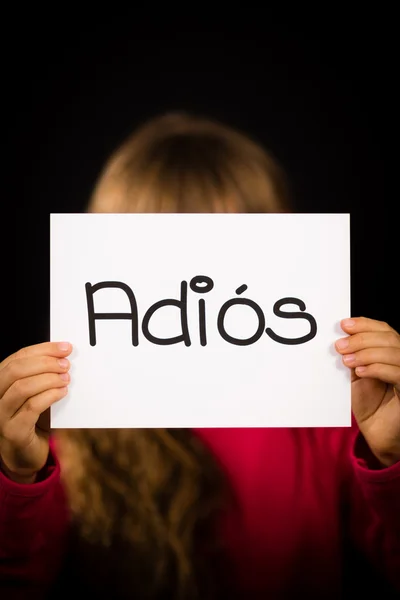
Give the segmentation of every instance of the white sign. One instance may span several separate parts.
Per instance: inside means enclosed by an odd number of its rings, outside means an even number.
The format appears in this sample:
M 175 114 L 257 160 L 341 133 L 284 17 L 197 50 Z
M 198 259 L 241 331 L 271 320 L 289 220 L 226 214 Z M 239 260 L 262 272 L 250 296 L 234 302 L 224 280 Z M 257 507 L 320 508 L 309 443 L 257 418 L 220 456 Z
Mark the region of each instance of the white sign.
M 281 427 L 351 426 L 350 376 L 333 347 L 336 339 L 344 335 L 338 321 L 350 315 L 350 262 L 349 215 L 332 214 L 52 214 L 51 219 L 51 340 L 72 342 L 70 393 L 52 408 L 52 428 L 80 428 Z

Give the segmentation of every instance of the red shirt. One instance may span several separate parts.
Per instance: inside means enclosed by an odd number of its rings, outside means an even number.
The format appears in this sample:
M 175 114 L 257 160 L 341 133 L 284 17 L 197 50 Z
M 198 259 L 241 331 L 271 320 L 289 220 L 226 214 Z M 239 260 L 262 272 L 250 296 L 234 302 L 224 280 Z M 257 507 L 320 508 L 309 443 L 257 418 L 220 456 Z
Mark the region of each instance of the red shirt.
M 347 429 L 202 429 L 195 432 L 213 452 L 227 474 L 238 500 L 237 507 L 225 515 L 221 528 L 236 568 L 232 574 L 233 586 L 248 600 L 255 598 L 342 598 L 344 548 L 350 543 L 365 558 L 367 567 L 356 576 L 361 578 L 353 584 L 355 590 L 367 589 L 370 574 L 375 571 L 400 594 L 400 463 L 388 468 L 374 470 L 372 456 L 355 427 Z M 57 577 L 65 558 L 67 533 L 69 525 L 68 513 L 59 477 L 59 466 L 54 456 L 54 466 L 49 466 L 44 480 L 31 485 L 16 484 L 0 474 L 0 591 L 7 589 L 6 599 L 44 597 Z M 19 593 L 14 586 L 25 584 Z M 379 599 L 390 597 L 381 592 Z M 355 561 L 349 567 L 355 569 Z

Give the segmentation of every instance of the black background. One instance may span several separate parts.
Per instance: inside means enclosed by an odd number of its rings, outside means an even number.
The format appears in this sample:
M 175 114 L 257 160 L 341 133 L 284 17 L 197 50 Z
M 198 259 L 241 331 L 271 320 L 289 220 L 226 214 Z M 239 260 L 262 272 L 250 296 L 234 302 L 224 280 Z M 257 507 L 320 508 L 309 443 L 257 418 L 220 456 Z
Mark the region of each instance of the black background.
M 282 163 L 292 183 L 298 212 L 351 212 L 352 242 L 352 313 L 385 320 L 400 331 L 397 218 L 398 200 L 395 178 L 397 145 L 396 38 L 392 30 L 394 15 L 313 15 L 309 18 L 273 22 L 265 4 L 265 15 L 226 14 L 220 21 L 190 16 L 159 15 L 155 6 L 152 17 L 114 11 L 86 16 L 37 14 L 37 10 L 17 16 L 2 25 L 9 37 L 3 52 L 3 145 L 7 159 L 3 160 L 1 215 L 1 356 L 5 356 L 23 346 L 48 339 L 49 292 L 49 213 L 83 211 L 94 182 L 109 154 L 133 128 L 147 118 L 168 110 L 184 109 L 220 119 L 247 132 L 270 149 Z

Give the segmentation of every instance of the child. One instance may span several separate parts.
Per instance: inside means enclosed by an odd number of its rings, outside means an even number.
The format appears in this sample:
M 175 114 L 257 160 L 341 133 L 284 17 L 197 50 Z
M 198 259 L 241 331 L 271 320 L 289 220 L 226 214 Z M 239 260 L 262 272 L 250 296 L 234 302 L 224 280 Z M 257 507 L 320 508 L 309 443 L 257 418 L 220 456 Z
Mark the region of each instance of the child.
M 4 598 L 69 597 L 76 591 L 111 600 L 126 598 L 195 600 L 217 598 L 339 598 L 371 592 L 373 583 L 379 581 L 379 598 L 400 593 L 400 336 L 388 324 L 365 318 L 344 319 L 343 336 L 335 348 L 352 372 L 353 427 L 320 429 L 72 430 L 49 432 L 49 406 L 65 397 L 68 391 L 71 343 L 46 342 L 23 349 L 0 363 L 0 589 Z M 218 123 L 181 114 L 155 118 L 139 130 L 110 158 L 87 209 L 92 212 L 284 212 L 291 209 L 286 180 L 272 157 L 247 137 Z M 356 563 L 366 568 L 357 572 Z

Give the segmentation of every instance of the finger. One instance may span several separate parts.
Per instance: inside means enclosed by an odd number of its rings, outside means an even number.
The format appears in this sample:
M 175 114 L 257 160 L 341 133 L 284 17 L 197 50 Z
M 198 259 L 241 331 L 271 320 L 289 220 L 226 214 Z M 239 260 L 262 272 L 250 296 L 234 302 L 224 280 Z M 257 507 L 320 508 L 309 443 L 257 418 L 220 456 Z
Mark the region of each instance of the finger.
M 357 367 L 355 370 L 355 374 L 360 378 L 371 378 L 378 379 L 386 383 L 388 383 L 400 389 L 400 367 L 396 366 L 379 363 L 374 363 L 369 365 Z
M 386 331 L 396 331 L 385 322 L 367 318 L 365 317 L 354 317 L 356 318 L 344 319 L 341 322 L 341 326 L 344 332 L 351 334 L 361 332 Z
M 6 440 L 22 446 L 26 440 L 27 435 L 36 425 L 41 415 L 46 411 L 55 403 L 65 397 L 68 392 L 68 387 L 64 386 L 63 388 L 58 388 L 47 390 L 28 400 L 14 416 L 2 427 L 2 435 Z
M 347 354 L 359 351 L 367 348 L 386 347 L 400 348 L 400 336 L 393 330 L 388 331 L 372 332 L 366 332 L 358 333 L 336 341 L 335 346 L 338 351 L 343 354 Z
M 45 355 L 24 358 L 16 358 L 9 361 L 7 365 L 0 370 L 0 397 L 4 395 L 7 389 L 18 380 L 44 373 L 59 373 L 66 372 L 70 366 L 68 359 L 64 358 L 57 358 Z
M 4 359 L 0 364 L 0 371 L 11 361 L 17 358 L 26 358 L 42 356 L 43 355 L 48 356 L 59 357 L 59 358 L 68 356 L 72 351 L 72 345 L 68 342 L 46 342 L 29 346 L 21 349 Z
M 60 388 L 66 386 L 69 382 L 70 378 L 69 373 L 46 373 L 16 380 L 8 389 L 1 400 L 0 407 L 0 423 L 7 419 L 11 418 L 21 407 L 28 399 L 36 396 L 49 389 L 56 388 Z
M 379 363 L 396 366 L 400 367 L 400 348 L 388 348 L 371 348 L 348 354 L 343 355 L 342 359 L 345 365 L 354 368 L 359 366 L 363 366 L 375 363 Z

